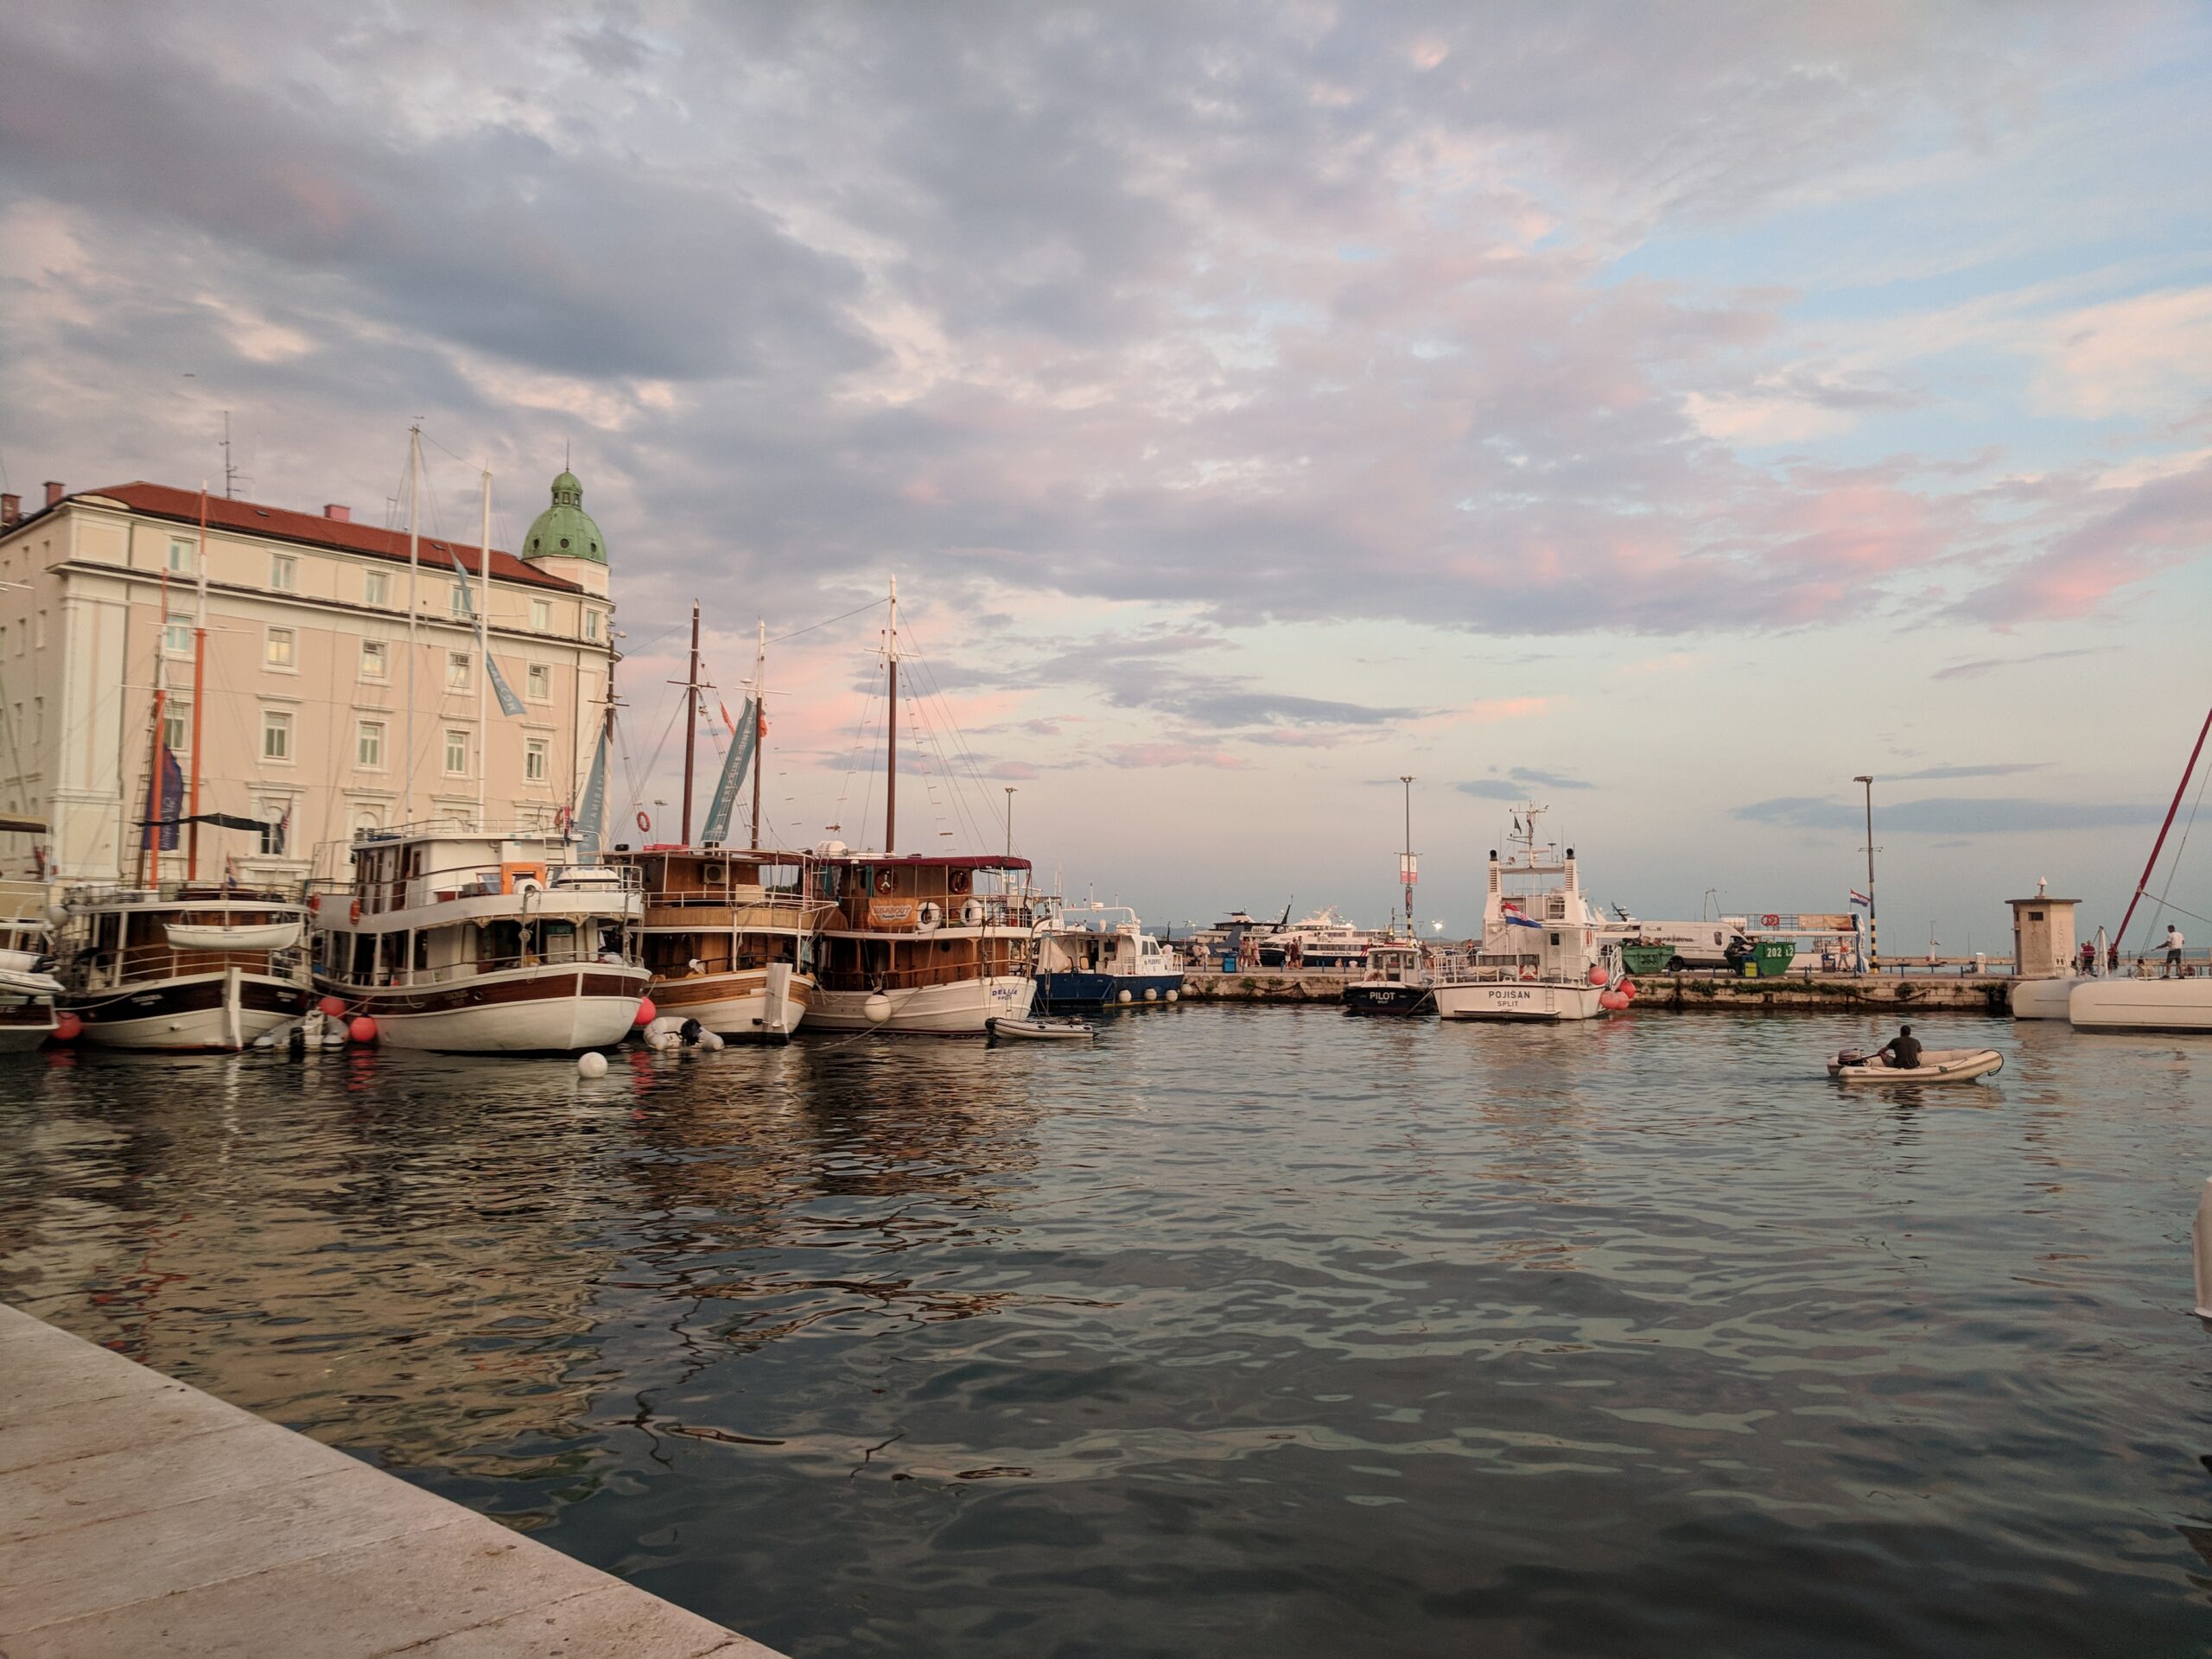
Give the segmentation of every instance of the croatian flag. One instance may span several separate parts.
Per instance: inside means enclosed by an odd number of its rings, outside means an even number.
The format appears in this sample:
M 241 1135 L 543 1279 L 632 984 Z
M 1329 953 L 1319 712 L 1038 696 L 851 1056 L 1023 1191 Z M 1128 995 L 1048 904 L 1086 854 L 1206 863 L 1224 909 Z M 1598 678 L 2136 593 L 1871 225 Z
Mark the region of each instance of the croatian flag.
M 1512 901 L 1503 901 L 1501 905 L 1502 919 L 1508 925 L 1541 931 L 1542 925 L 1539 922 L 1529 918 L 1522 913 L 1519 906 Z
M 1869 896 L 1857 890 L 1850 890 L 1849 899 L 1850 904 L 1853 907 L 1871 909 L 1872 900 Z

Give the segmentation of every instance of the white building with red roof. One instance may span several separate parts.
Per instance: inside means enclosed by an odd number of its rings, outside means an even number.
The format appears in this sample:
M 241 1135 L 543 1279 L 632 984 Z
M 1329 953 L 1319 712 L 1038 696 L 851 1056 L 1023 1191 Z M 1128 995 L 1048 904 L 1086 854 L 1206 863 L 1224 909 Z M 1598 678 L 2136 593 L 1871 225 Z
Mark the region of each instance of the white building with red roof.
M 551 825 L 575 804 L 601 725 L 615 655 L 606 542 L 582 507 L 582 485 L 564 471 L 518 555 L 490 552 L 487 652 L 521 712 L 479 692 L 485 669 L 475 613 L 486 590 L 478 548 L 421 534 L 411 572 L 407 531 L 357 523 L 342 505 L 305 512 L 140 481 L 72 494 L 54 482 L 29 514 L 14 495 L 0 497 L 0 813 L 43 820 L 46 836 L 0 835 L 0 874 L 99 881 L 135 878 L 152 771 L 163 766 L 153 722 L 156 690 L 162 687 L 162 739 L 198 792 L 196 811 L 284 826 L 282 840 L 203 824 L 196 875 L 283 880 L 308 873 L 319 847 L 397 823 L 476 820 L 480 792 L 487 820 Z M 163 877 L 185 875 L 187 836 L 162 859 Z M 409 715 L 410 587 L 415 619 Z M 412 792 L 404 747 L 411 723 Z

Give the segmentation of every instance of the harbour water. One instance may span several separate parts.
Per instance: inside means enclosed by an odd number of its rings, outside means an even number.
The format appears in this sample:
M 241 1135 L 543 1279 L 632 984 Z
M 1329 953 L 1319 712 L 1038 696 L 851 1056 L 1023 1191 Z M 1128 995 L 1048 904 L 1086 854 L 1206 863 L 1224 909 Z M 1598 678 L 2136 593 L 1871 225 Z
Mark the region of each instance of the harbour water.
M 2212 1154 L 2212 1048 L 1962 1017 L 1927 1020 L 1931 1046 L 1994 1043 L 2008 1062 L 1993 1080 L 1954 1089 L 1842 1090 L 1821 1076 L 1821 1056 L 1882 1029 L 1862 1017 L 1622 1018 L 1559 1030 L 1348 1020 L 1335 1010 L 1186 1006 L 1109 1020 L 1095 1050 L 817 1037 L 781 1049 L 623 1058 L 598 1082 L 547 1063 L 337 1051 L 302 1060 L 40 1054 L 0 1076 L 0 1299 L 357 1454 L 792 1655 L 2151 1654 L 2203 1649 L 2212 1522 L 2212 1333 L 2191 1316 L 2188 1224 Z

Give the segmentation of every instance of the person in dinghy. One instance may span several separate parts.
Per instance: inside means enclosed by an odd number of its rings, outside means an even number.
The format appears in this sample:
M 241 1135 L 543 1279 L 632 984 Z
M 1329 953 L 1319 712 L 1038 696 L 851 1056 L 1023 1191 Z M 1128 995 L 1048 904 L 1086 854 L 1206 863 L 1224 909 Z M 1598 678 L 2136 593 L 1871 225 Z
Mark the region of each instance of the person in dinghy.
M 1917 1069 L 1922 1064 L 1923 1045 L 1912 1033 L 1911 1025 L 1901 1025 L 1899 1033 L 1866 1058 L 1866 1065 L 1886 1058 L 1893 1069 L 1903 1070 Z

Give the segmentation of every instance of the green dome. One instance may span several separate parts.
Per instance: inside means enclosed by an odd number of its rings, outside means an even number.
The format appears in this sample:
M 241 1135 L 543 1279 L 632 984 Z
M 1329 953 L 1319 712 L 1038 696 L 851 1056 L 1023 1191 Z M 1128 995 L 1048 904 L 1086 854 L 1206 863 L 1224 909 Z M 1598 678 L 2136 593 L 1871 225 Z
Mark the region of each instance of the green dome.
M 577 557 L 605 563 L 608 561 L 604 538 L 595 522 L 582 509 L 582 484 L 574 474 L 565 470 L 552 481 L 550 505 L 532 522 L 520 553 L 526 559 Z

